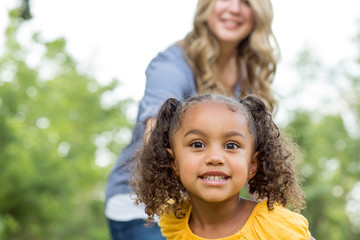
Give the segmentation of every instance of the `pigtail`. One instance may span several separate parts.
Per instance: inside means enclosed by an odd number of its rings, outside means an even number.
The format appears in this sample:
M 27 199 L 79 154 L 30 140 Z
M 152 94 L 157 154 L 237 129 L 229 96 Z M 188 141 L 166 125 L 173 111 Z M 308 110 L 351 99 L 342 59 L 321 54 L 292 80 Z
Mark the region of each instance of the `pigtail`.
M 174 98 L 170 98 L 164 102 L 159 111 L 156 118 L 156 123 L 154 129 L 152 129 L 149 141 L 159 145 L 158 146 L 159 150 L 161 151 L 167 148 L 170 148 L 170 129 L 177 109 L 181 102 Z
M 155 215 L 161 215 L 164 211 L 166 205 L 169 205 L 169 200 L 177 197 L 175 192 L 179 193 L 185 191 L 179 179 L 176 178 L 172 165 L 173 159 L 166 149 L 170 148 L 170 132 L 173 121 L 176 117 L 177 111 L 181 103 L 177 100 L 173 98 L 170 98 L 162 105 L 155 119 L 155 126 L 151 130 L 149 138 L 144 138 L 144 144 L 136 159 L 133 175 L 131 179 L 131 184 L 136 194 L 136 204 L 145 204 L 145 211 L 148 216 L 147 222 L 149 223 L 153 221 Z
M 270 138 L 267 137 L 270 131 L 271 136 L 278 138 L 280 135 L 279 129 L 272 120 L 272 116 L 270 113 L 268 108 L 262 100 L 258 97 L 254 95 L 250 95 L 242 100 L 243 105 L 245 105 L 254 121 L 253 120 L 254 126 L 252 126 L 255 136 L 257 136 L 255 140 L 255 151 L 258 151 L 264 147 L 267 143 Z M 267 126 L 267 128 L 261 127 L 263 126 Z
M 282 133 L 273 121 L 272 117 L 267 107 L 261 99 L 253 95 L 249 95 L 241 101 L 251 116 L 250 124 L 250 128 L 255 138 L 255 150 L 258 154 L 258 169 L 256 174 L 249 182 L 249 192 L 252 194 L 256 193 L 259 199 L 268 199 L 268 209 L 273 209 L 273 205 L 277 203 L 283 206 L 288 206 L 296 211 L 300 210 L 304 205 L 304 194 L 300 187 L 294 165 L 299 156 L 296 145 Z

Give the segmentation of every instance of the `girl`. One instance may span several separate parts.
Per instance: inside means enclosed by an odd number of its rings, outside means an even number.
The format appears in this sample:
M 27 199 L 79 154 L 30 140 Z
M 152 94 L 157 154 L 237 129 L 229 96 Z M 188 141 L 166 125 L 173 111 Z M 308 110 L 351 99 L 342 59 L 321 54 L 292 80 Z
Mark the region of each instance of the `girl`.
M 297 160 L 296 146 L 282 135 L 272 119 L 265 104 L 258 97 L 249 96 L 239 101 L 220 95 L 206 94 L 191 98 L 182 103 L 172 97 L 163 104 L 156 118 L 156 123 L 138 156 L 132 181 L 137 197 L 136 204 L 144 203 L 149 223 L 154 219 L 155 214 L 161 216 L 159 224 L 163 235 L 169 239 L 220 239 L 224 240 L 239 239 L 311 239 L 307 220 L 301 215 L 284 208 L 289 207 L 297 212 L 304 207 L 303 193 L 297 181 L 297 176 L 292 163 Z M 239 191 L 249 182 L 249 191 L 265 201 L 257 202 L 239 197 Z
M 244 96 L 249 93 L 255 93 L 262 96 L 272 109 L 277 104 L 270 88 L 276 70 L 279 52 L 277 42 L 273 34 L 271 27 L 273 16 L 270 0 L 199 0 L 193 23 L 193 30 L 184 38 L 157 55 L 150 63 L 146 71 L 146 83 L 144 95 L 140 102 L 137 118 L 131 142 L 122 151 L 108 179 L 106 193 L 105 214 L 108 219 L 113 240 L 127 239 L 138 240 L 144 240 L 141 236 L 146 235 L 146 240 L 154 239 L 158 240 L 162 237 L 155 224 L 150 228 L 144 228 L 144 219 L 146 215 L 142 209 L 134 205 L 130 197 L 129 180 L 130 174 L 127 163 L 131 160 L 142 145 L 143 135 L 152 124 L 154 117 L 165 100 L 171 97 L 183 100 L 192 96 L 209 91 L 232 96 Z

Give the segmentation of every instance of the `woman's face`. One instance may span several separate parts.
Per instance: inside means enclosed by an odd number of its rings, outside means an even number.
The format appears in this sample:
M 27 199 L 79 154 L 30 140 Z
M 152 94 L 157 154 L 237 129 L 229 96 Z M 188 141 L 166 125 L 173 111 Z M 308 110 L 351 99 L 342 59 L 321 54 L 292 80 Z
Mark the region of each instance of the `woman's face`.
M 255 22 L 253 9 L 251 7 L 249 1 L 245 0 L 214 0 L 213 8 L 208 19 L 208 25 L 210 29 L 219 41 L 223 44 L 234 44 L 236 45 L 246 38 L 252 30 Z

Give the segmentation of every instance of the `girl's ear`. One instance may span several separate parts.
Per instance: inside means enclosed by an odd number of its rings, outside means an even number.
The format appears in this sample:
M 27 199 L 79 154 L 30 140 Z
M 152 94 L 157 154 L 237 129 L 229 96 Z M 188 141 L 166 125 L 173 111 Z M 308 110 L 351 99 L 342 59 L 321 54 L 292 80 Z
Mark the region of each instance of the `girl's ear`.
M 252 157 L 249 168 L 248 175 L 248 180 L 252 179 L 256 174 L 257 173 L 258 165 L 258 152 L 255 152 Z
M 175 172 L 175 175 L 178 176 L 179 176 L 179 173 L 177 164 L 175 159 L 173 150 L 170 148 L 166 148 L 167 152 L 170 154 L 172 159 L 171 166 Z

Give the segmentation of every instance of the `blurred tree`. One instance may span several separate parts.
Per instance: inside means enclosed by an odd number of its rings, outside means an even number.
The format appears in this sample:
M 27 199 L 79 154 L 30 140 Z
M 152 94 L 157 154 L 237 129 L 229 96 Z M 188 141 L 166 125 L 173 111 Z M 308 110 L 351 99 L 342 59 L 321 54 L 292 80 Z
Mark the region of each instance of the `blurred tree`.
M 30 50 L 17 42 L 17 34 L 24 20 L 21 16 L 21 8 L 9 12 L 10 23 L 6 30 L 6 44 L 4 52 L 0 59 L 0 239 L 8 240 L 41 239 L 65 239 L 69 240 L 90 239 L 107 239 L 109 235 L 103 215 L 103 191 L 111 160 L 115 160 L 117 154 L 125 141 L 131 125 L 124 113 L 132 102 L 129 100 L 119 101 L 111 105 L 102 104 L 105 93 L 111 92 L 118 85 L 116 80 L 106 86 L 102 86 L 92 77 L 80 72 L 76 63 L 66 51 L 66 43 L 64 39 L 59 39 L 49 42 L 42 42 L 39 34 L 34 34 Z M 43 52 L 35 62 L 33 49 L 37 49 L 36 53 Z
M 307 49 L 300 54 L 296 67 L 299 72 L 302 86 L 297 89 L 304 91 L 313 87 L 315 82 L 331 85 L 337 90 L 338 96 L 324 100 L 316 111 L 295 109 L 287 128 L 295 136 L 304 156 L 304 161 L 300 169 L 304 179 L 303 185 L 307 199 L 307 211 L 303 214 L 309 219 L 310 229 L 314 237 L 318 240 L 360 239 L 360 183 L 360 97 L 360 72 L 352 69 L 360 69 L 360 54 L 355 62 L 343 62 L 330 70 L 323 66 Z M 359 34 L 355 42 L 360 52 L 360 27 Z
M 22 19 L 27 20 L 31 19 L 32 17 L 30 9 L 30 0 L 22 0 L 21 10 L 21 14 L 20 15 Z

